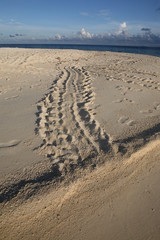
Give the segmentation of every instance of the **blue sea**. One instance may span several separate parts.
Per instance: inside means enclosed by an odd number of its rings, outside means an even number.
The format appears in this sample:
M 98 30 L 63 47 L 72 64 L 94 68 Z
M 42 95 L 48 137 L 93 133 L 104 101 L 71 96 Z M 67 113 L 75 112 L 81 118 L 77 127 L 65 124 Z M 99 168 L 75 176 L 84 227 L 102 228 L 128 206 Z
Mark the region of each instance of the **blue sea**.
M 128 46 L 116 46 L 98 45 L 87 45 L 69 44 L 0 44 L 0 48 L 6 47 L 9 48 L 27 48 L 46 49 L 75 49 L 79 50 L 98 51 L 102 51 L 121 52 L 129 53 L 142 54 L 156 56 L 160 57 L 160 47 L 146 47 Z

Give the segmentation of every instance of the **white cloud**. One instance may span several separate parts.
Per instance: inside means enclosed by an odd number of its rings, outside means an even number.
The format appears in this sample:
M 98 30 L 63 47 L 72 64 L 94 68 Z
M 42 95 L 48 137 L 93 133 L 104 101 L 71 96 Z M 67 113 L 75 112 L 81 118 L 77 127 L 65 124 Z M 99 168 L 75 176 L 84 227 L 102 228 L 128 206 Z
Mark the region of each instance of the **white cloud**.
M 123 22 L 120 26 L 121 29 L 126 29 L 127 27 L 127 26 L 126 22 Z
M 86 39 L 91 39 L 92 38 L 92 34 L 88 32 L 83 28 L 82 28 L 80 32 L 77 33 L 77 37 L 79 37 L 83 39 L 88 38 Z
M 62 40 L 63 38 L 63 36 L 59 34 L 56 34 L 55 39 L 58 40 Z
M 124 22 L 121 24 L 120 25 L 119 29 L 118 34 L 125 34 L 127 31 L 127 24 L 128 23 Z

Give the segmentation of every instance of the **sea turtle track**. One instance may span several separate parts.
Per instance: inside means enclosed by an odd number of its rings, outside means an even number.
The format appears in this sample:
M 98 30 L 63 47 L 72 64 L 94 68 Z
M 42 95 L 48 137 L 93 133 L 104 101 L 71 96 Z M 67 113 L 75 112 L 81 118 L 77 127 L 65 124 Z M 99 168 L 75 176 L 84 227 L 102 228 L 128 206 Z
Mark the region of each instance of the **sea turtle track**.
M 97 157 L 100 153 L 104 153 L 108 152 L 110 148 L 109 137 L 101 127 L 95 117 L 93 105 L 95 94 L 93 90 L 91 78 L 88 72 L 84 67 L 78 68 L 74 67 L 64 67 L 58 77 L 53 82 L 53 83 L 45 97 L 38 102 L 36 114 L 37 118 L 36 122 L 37 126 L 35 132 L 40 135 L 42 139 L 42 143 L 39 149 L 40 152 L 48 157 L 52 163 L 62 171 L 71 165 L 73 169 L 77 166 L 85 164 L 85 162 Z

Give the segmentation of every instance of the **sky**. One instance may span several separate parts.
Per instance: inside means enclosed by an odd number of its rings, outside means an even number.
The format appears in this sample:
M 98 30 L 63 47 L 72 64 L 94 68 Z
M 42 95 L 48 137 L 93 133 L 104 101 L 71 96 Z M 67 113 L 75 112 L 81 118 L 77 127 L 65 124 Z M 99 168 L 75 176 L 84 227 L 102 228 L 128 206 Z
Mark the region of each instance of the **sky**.
M 110 0 L 112 1 L 104 0 L 0 0 L 0 43 L 66 43 L 89 44 L 122 45 L 143 45 L 160 46 L 160 0 Z

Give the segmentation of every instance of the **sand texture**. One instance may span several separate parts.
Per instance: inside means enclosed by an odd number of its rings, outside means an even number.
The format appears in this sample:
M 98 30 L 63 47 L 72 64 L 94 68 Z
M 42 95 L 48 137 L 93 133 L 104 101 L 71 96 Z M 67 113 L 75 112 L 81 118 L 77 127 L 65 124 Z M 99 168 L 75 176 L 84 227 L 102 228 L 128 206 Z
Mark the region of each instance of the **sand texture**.
M 160 123 L 160 58 L 156 57 L 123 53 L 95 52 L 72 50 L 4 49 L 0 49 L 0 173 L 0 192 L 1 216 L 0 235 L 2 239 L 87 239 L 124 239 L 159 239 L 160 234 L 159 199 L 158 183 L 160 179 L 160 149 L 159 145 Z

